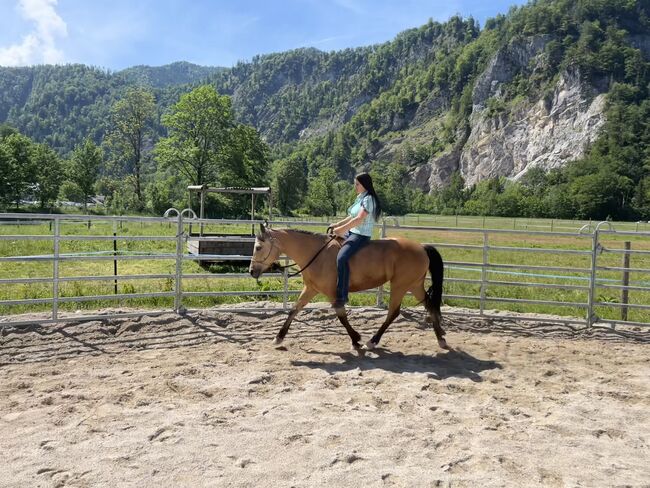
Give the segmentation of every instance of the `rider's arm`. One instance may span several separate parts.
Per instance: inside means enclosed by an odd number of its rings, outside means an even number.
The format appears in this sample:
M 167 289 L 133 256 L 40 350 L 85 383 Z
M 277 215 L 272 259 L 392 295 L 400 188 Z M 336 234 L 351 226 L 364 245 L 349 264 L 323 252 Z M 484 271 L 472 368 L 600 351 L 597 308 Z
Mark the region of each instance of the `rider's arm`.
M 339 236 L 343 236 L 348 230 L 361 224 L 364 220 L 368 214 L 367 210 L 362 207 L 359 212 L 357 216 L 353 218 L 349 217 L 343 221 L 344 223 L 341 225 L 336 225 L 333 230 L 334 233 Z
M 341 226 L 349 222 L 352 218 L 351 216 L 347 216 L 346 218 L 338 222 L 332 224 L 331 226 L 334 228 Z

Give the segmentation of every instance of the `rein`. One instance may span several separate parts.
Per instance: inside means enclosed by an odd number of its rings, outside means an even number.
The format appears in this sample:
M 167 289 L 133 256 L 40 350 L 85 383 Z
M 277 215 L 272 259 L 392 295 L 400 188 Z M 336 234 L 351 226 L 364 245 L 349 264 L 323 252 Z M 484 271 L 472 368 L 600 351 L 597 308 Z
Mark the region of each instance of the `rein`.
M 288 274 L 288 277 L 292 277 L 296 276 L 302 272 L 310 266 L 315 260 L 318 256 L 337 236 L 333 235 L 327 241 L 317 252 L 305 266 L 297 271 L 293 273 Z M 284 269 L 295 266 L 295 262 L 294 264 L 284 265 L 279 267 L 284 270 Z

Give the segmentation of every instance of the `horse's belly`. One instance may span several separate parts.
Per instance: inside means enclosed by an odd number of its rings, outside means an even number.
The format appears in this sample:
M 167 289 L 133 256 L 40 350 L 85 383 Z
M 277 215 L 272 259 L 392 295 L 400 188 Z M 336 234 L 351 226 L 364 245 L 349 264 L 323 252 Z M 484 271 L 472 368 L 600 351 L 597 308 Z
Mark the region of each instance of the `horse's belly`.
M 384 262 L 380 260 L 373 260 L 369 261 L 365 260 L 363 255 L 358 259 L 350 261 L 350 290 L 355 291 L 366 290 L 380 286 L 389 280 Z
M 351 273 L 350 291 L 354 292 L 359 291 L 375 288 L 380 286 L 384 284 L 387 280 L 383 278 L 376 277 L 375 279 L 368 279 L 364 277 L 361 279 L 356 278 L 352 272 Z

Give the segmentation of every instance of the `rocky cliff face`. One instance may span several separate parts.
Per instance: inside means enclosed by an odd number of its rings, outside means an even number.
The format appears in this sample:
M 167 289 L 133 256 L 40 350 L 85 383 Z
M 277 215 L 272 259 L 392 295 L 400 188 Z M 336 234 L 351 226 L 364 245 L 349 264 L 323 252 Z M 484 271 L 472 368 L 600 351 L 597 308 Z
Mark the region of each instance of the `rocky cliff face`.
M 459 170 L 468 186 L 486 178 L 504 176 L 516 179 L 525 174 L 528 169 L 538 166 L 547 170 L 561 166 L 582 156 L 589 145 L 597 138 L 599 129 L 604 122 L 605 87 L 586 85 L 574 69 L 561 73 L 552 93 L 532 103 L 524 100 L 517 102 L 503 100 L 503 87 L 519 73 L 528 76 L 545 63 L 544 47 L 550 38 L 543 36 L 512 44 L 497 53 L 476 83 L 473 93 L 473 106 L 467 133 L 450 152 L 433 158 L 425 167 L 419 168 L 412 176 L 416 185 L 426 191 L 446 185 L 454 171 Z

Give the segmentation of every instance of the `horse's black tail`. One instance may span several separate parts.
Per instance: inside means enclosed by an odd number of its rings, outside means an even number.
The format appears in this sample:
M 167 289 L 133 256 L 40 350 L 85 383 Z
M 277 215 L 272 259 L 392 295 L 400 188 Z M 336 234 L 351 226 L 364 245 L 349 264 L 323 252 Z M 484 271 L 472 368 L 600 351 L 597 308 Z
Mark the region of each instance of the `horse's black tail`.
M 443 261 L 441 256 L 434 246 L 430 245 L 423 245 L 424 248 L 429 258 L 429 269 L 432 281 L 432 285 L 426 290 L 425 301 L 424 300 L 425 307 L 430 313 L 439 318 L 441 314 L 440 309 L 442 297 L 443 278 L 444 270 Z

